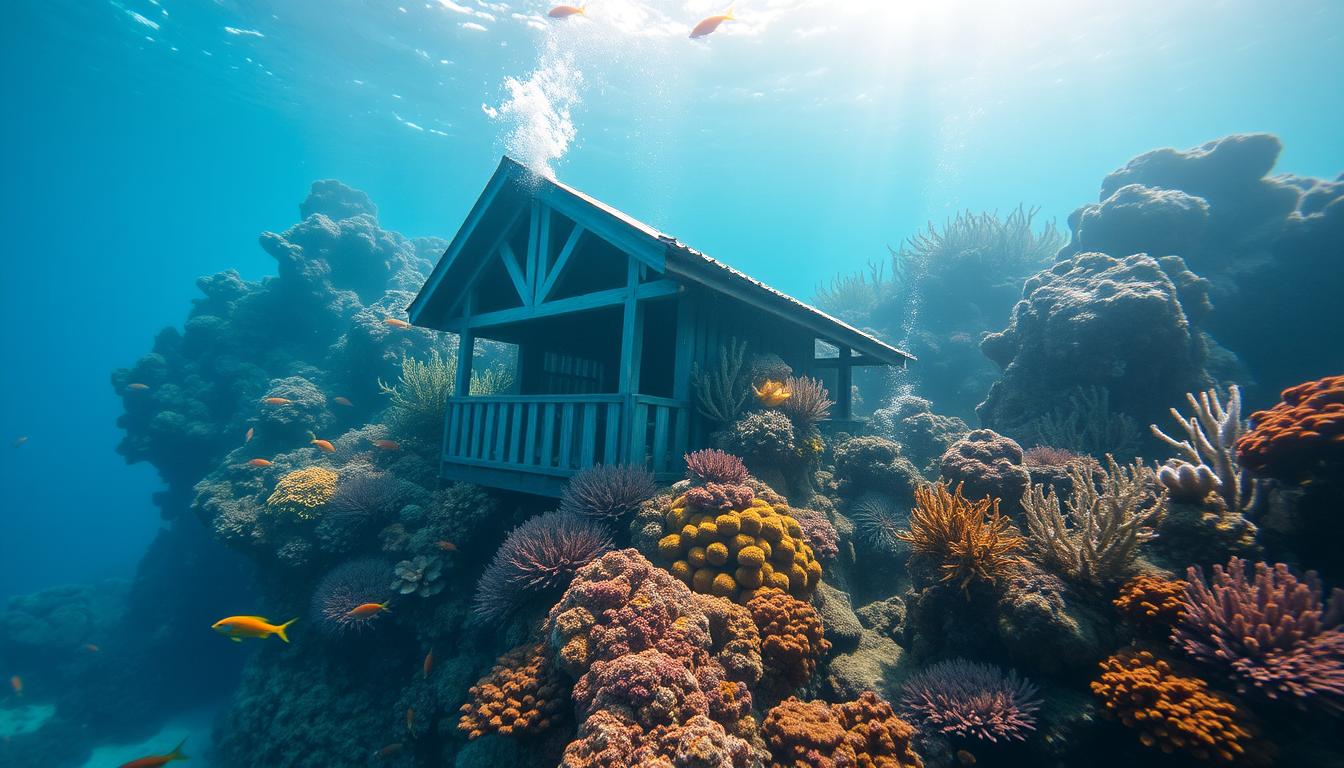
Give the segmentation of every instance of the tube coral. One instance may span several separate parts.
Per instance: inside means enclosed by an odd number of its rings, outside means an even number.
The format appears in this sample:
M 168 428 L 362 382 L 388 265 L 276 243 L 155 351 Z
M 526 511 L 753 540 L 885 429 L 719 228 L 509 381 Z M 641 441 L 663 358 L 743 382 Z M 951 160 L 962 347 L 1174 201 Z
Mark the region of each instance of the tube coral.
M 652 474 L 642 466 L 626 465 L 604 465 L 600 464 L 585 469 L 575 474 L 567 484 L 562 494 L 560 505 L 561 511 L 609 520 L 618 520 L 636 512 L 642 503 L 653 497 L 657 489 Z
M 950 494 L 945 483 L 920 486 L 915 492 L 916 505 L 910 516 L 910 528 L 896 533 L 898 539 L 909 544 L 913 553 L 927 558 L 936 564 L 942 581 L 956 583 L 965 592 L 973 581 L 997 582 L 1019 561 L 1016 554 L 1022 547 L 1024 541 L 1010 520 L 999 512 L 997 499 L 986 498 L 973 502 L 963 498 L 961 483 Z
M 1344 590 L 1336 588 L 1324 602 L 1322 585 L 1314 572 L 1308 571 L 1300 581 L 1284 564 L 1255 563 L 1253 576 L 1247 574 L 1246 561 L 1233 557 L 1225 568 L 1215 565 L 1207 582 L 1198 566 L 1188 569 L 1183 604 L 1185 614 L 1173 635 L 1173 641 L 1194 659 L 1222 668 L 1236 683 L 1240 692 L 1253 692 L 1270 699 L 1284 699 L 1322 707 L 1344 714 Z
M 531 518 L 510 531 L 478 581 L 474 605 L 475 614 L 488 621 L 499 620 L 536 595 L 565 588 L 580 568 L 612 548 L 612 544 L 608 531 L 597 521 L 564 512 L 551 512 Z
M 1344 463 L 1344 375 L 1336 375 L 1300 384 L 1283 391 L 1281 402 L 1269 409 L 1253 413 L 1250 418 L 1252 428 L 1236 440 L 1237 461 L 1256 476 L 1276 478 L 1291 482 L 1300 482 Z
M 471 740 L 492 732 L 507 736 L 538 733 L 547 729 L 562 715 L 566 696 L 565 688 L 551 661 L 547 646 L 542 643 L 516 648 L 499 657 L 491 671 L 469 689 L 470 700 L 461 706 L 458 726 Z
M 318 508 L 327 503 L 335 494 L 339 477 L 338 472 L 319 466 L 312 466 L 286 474 L 278 482 L 274 490 L 267 500 L 267 505 L 273 509 L 291 512 L 301 519 L 315 519 Z
M 791 697 L 769 711 L 762 725 L 762 732 L 772 757 L 769 768 L 922 768 L 923 762 L 910 745 L 915 730 L 896 715 L 889 704 L 870 691 L 866 691 L 856 700 L 835 705 L 821 701 L 805 701 Z
M 1035 714 L 1041 704 L 1034 685 L 1018 677 L 1015 671 L 1004 673 L 995 666 L 956 659 L 926 667 L 908 680 L 902 688 L 900 708 L 916 725 L 930 732 L 996 742 L 1000 740 L 1022 740 L 1036 727 Z

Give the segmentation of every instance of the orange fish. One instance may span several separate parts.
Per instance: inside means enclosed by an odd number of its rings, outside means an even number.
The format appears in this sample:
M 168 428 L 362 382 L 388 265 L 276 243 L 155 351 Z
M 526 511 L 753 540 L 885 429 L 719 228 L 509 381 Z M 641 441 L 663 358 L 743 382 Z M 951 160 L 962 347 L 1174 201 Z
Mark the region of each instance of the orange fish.
M 442 551 L 447 552 L 456 552 L 458 548 L 455 544 L 450 541 L 444 540 L 436 541 L 436 547 Z
M 119 768 L 157 768 L 171 762 L 189 759 L 181 752 L 186 740 L 185 736 L 182 741 L 169 753 L 162 755 L 155 755 L 139 758 L 123 764 Z
M 551 18 L 560 19 L 564 19 L 576 15 L 585 15 L 585 10 L 583 6 L 563 5 L 557 5 L 550 10 L 547 15 Z
M 309 442 L 322 451 L 328 453 L 334 453 L 336 449 L 330 441 L 322 439 L 314 439 Z
M 434 658 L 433 650 L 431 649 L 426 656 L 423 663 L 423 675 L 426 680 L 429 676 L 433 668 Z
M 212 625 L 212 629 L 236 642 L 242 642 L 243 638 L 265 639 L 273 635 L 277 636 L 286 643 L 290 642 L 287 636 L 287 629 L 298 619 L 296 618 L 279 625 L 272 624 L 267 618 L 258 616 L 232 616 L 220 620 Z
M 963 749 L 956 752 L 956 756 L 963 766 L 971 766 L 975 765 L 977 761 L 973 754 L 968 751 Z
M 401 450 L 400 444 L 394 441 L 385 439 L 378 440 L 371 440 L 372 444 L 378 448 L 388 451 L 397 451 Z
M 364 603 L 353 608 L 345 614 L 347 618 L 356 618 L 354 619 L 366 618 L 379 612 L 388 611 L 387 602 L 382 603 Z
M 404 330 L 412 328 L 411 324 L 406 321 L 390 317 L 386 317 L 383 321 L 385 325 L 395 328 Z
M 254 427 L 249 427 L 245 434 L 245 443 L 250 442 L 254 435 Z
M 85 651 L 92 653 L 97 653 L 101 651 L 100 647 L 95 644 L 89 643 L 82 646 Z
M 267 467 L 272 466 L 273 462 L 262 458 L 253 458 L 246 463 L 250 466 L 257 467 Z
M 12 446 L 16 448 L 24 444 L 29 440 L 28 436 L 24 435 L 17 438 L 12 442 Z
M 135 382 L 127 384 L 127 390 L 140 391 L 148 390 L 149 386 L 143 383 Z
M 408 732 L 415 738 L 414 717 L 415 713 L 413 707 L 408 707 L 406 714 L 406 724 Z
M 403 743 L 392 743 L 377 751 L 374 755 L 375 758 L 385 758 L 396 754 L 401 751 L 403 747 Z
M 689 36 L 692 39 L 699 39 L 708 36 L 717 30 L 722 22 L 735 20 L 731 6 L 725 13 L 711 16 L 705 18 L 695 25 Z
M 14 694 L 18 697 L 22 697 L 24 687 L 22 677 L 15 675 L 10 678 L 10 684 Z
M 286 398 L 280 397 L 267 397 L 262 400 L 264 404 L 280 406 L 292 404 L 292 401 Z
M 337 396 L 333 398 L 333 402 L 339 405 L 347 407 L 353 407 L 353 403 L 347 398 L 343 396 Z

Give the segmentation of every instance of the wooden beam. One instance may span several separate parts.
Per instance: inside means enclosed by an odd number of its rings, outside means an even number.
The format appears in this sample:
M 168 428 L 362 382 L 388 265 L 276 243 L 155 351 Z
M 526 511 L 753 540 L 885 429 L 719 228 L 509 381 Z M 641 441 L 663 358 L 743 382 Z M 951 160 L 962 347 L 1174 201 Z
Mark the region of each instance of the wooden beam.
M 472 272 L 462 284 L 463 288 L 459 296 L 448 309 L 445 318 L 450 319 L 458 316 L 454 314 L 459 307 L 464 305 L 465 298 L 476 281 L 489 263 L 489 258 L 482 258 Z M 525 206 L 520 205 L 514 210 L 505 226 L 498 232 L 488 248 L 484 252 L 488 254 L 494 253 L 506 240 L 521 216 Z
M 546 262 L 548 258 L 552 217 L 551 209 L 533 201 L 537 207 L 540 220 L 536 233 L 536 241 L 534 247 L 529 248 L 533 259 L 528 263 L 533 270 L 529 282 L 532 297 L 528 304 L 540 303 L 541 299 L 538 295 L 543 277 L 546 271 Z
M 517 292 L 523 306 L 529 306 L 532 302 L 533 293 L 530 281 L 525 277 L 517 262 L 516 256 L 507 241 L 500 244 L 498 256 L 502 261 Z
M 625 462 L 640 466 L 644 464 L 642 431 L 645 425 L 636 412 L 634 396 L 639 390 L 643 335 L 643 308 L 637 297 L 640 261 L 633 257 L 627 257 L 627 282 L 625 290 L 621 343 L 621 358 L 618 373 L 618 393 L 625 396 Z
M 538 303 L 543 302 L 550 292 L 576 248 L 580 238 L 586 230 L 576 221 L 574 227 L 558 255 L 555 263 L 547 275 L 538 295 Z
M 475 315 L 467 320 L 466 327 L 484 328 L 562 314 L 625 304 L 629 287 L 620 287 L 556 300 L 532 306 L 499 310 Z M 666 279 L 639 285 L 634 292 L 636 300 L 643 301 L 661 299 L 677 295 L 683 288 L 677 283 Z
M 664 243 L 642 232 L 590 202 L 576 198 L 570 192 L 544 182 L 535 193 L 538 198 L 558 212 L 574 221 L 621 250 L 648 264 L 661 273 L 664 269 L 666 247 Z
M 691 384 L 691 371 L 694 358 L 694 340 L 695 332 L 692 302 L 692 296 L 686 292 L 677 298 L 675 341 L 672 390 L 674 400 L 689 401 Z
M 841 420 L 847 420 L 851 418 L 852 408 L 852 373 L 851 360 L 852 352 L 850 348 L 845 346 L 840 346 L 837 361 L 837 388 L 836 399 L 837 409 L 834 418 Z
M 848 366 L 867 366 L 890 365 L 890 363 L 875 359 L 867 355 L 860 355 L 849 358 Z M 819 357 L 811 361 L 814 368 L 837 368 L 841 365 L 839 357 Z

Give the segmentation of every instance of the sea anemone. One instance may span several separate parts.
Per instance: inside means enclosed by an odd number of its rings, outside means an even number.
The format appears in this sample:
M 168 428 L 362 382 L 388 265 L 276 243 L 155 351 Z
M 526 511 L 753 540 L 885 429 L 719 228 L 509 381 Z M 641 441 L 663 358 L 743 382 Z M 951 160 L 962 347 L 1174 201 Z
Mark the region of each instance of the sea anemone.
M 335 491 L 328 503 L 327 517 L 340 520 L 354 527 L 394 511 L 398 498 L 398 482 L 390 475 L 362 464 L 353 464 L 341 472 Z
M 867 493 L 852 507 L 850 516 L 855 526 L 854 534 L 857 539 L 876 551 L 891 553 L 897 553 L 908 551 L 908 545 L 897 536 L 898 532 L 907 527 L 909 523 L 909 512 L 899 506 L 886 494 Z
M 687 454 L 685 458 L 687 469 L 687 476 L 695 483 L 741 484 L 747 480 L 748 470 L 740 458 L 724 451 L 715 449 L 706 449 Z
M 556 511 L 533 517 L 510 531 L 478 582 L 474 604 L 475 613 L 487 622 L 502 619 L 532 597 L 565 589 L 577 570 L 613 548 L 609 532 L 600 522 L 565 511 Z
M 929 666 L 910 678 L 902 688 L 901 711 L 918 727 L 925 731 L 991 741 L 1022 739 L 1036 728 L 1035 713 L 1041 705 L 1035 686 L 1012 671 L 1006 673 L 992 665 L 954 659 Z
M 656 488 L 652 474 L 643 467 L 631 465 L 603 465 L 599 464 L 576 473 L 564 489 L 560 505 L 561 511 L 599 518 L 615 520 L 638 511 L 641 505 L 655 494 Z
M 311 613 L 314 623 L 330 636 L 340 636 L 350 633 L 359 633 L 371 628 L 381 620 L 383 610 L 364 614 L 353 614 L 354 609 L 362 605 L 384 603 L 389 599 L 393 591 L 389 586 L 393 577 L 393 568 L 389 562 L 378 558 L 362 558 L 339 565 L 325 576 L 314 591 L 311 601 Z

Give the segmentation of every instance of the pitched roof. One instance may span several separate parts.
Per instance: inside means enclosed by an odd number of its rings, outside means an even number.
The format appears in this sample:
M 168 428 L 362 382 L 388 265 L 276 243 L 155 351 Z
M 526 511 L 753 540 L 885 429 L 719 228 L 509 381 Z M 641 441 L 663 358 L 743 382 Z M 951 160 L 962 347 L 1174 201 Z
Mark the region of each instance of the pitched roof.
M 629 234 L 616 243 L 660 272 L 691 281 L 749 303 L 758 308 L 813 331 L 820 338 L 837 345 L 847 347 L 875 362 L 901 366 L 913 356 L 766 284 L 562 182 L 538 175 L 505 155 L 457 234 L 418 295 L 407 310 L 413 323 L 420 324 L 426 307 L 453 268 L 479 222 L 487 218 L 491 207 L 502 197 L 511 193 L 537 197 L 561 210 L 582 207 L 608 221 L 596 234 L 607 237 Z

